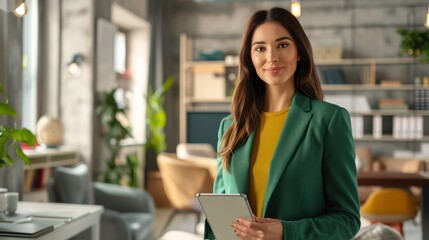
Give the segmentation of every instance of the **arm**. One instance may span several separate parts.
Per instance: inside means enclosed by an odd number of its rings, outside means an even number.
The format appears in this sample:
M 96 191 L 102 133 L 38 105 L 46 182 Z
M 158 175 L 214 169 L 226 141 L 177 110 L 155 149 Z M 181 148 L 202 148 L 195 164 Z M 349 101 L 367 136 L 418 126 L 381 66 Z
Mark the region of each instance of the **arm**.
M 223 183 L 222 172 L 223 172 L 222 165 L 222 158 L 218 156 L 217 159 L 217 172 L 214 183 L 213 190 L 214 193 L 224 193 L 225 191 Z M 224 131 L 225 125 L 225 117 L 221 122 L 218 133 L 218 137 L 217 152 L 219 152 L 220 147 Z M 215 239 L 214 235 L 206 219 L 205 224 L 204 239 Z
M 351 132 L 350 117 L 348 113 L 345 109 L 341 108 L 335 111 L 327 128 L 324 140 L 323 169 L 323 176 L 326 205 L 326 213 L 318 217 L 293 221 L 282 221 L 284 232 L 284 239 L 304 239 L 308 240 L 313 239 L 350 239 L 358 232 L 360 225 L 359 201 L 357 190 L 357 180 L 356 167 L 354 162 L 355 156 L 355 152 L 354 141 Z

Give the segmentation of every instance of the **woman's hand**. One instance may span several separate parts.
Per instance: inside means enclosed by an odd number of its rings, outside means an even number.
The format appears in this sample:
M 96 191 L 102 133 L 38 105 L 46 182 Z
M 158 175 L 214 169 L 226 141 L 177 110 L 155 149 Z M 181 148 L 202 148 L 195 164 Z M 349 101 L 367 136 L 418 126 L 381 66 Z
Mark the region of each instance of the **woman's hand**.
M 239 218 L 231 224 L 231 226 L 236 234 L 240 239 L 253 240 L 281 240 L 283 237 L 283 227 L 280 221 L 276 219 L 266 218 L 261 218 L 255 217 L 255 221 L 251 221 L 247 219 Z

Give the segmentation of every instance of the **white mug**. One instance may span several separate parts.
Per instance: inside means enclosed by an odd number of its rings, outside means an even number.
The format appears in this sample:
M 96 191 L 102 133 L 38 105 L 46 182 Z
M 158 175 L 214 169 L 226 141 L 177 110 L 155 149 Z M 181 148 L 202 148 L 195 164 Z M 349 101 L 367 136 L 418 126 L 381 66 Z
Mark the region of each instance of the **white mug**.
M 6 192 L 7 206 L 6 208 L 7 214 L 15 214 L 17 210 L 18 201 L 19 197 L 19 193 L 17 192 L 8 192 L 7 194 Z
M 0 213 L 4 213 L 7 209 L 7 199 L 6 194 L 8 190 L 5 188 L 0 188 Z

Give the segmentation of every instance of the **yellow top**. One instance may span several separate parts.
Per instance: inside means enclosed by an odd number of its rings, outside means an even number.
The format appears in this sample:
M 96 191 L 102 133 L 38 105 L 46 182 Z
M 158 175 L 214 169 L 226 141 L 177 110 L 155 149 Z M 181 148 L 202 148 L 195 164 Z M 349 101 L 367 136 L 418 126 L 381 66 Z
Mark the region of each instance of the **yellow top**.
M 273 155 L 282 130 L 290 109 L 290 107 L 288 107 L 278 112 L 263 112 L 261 118 L 260 126 L 255 136 L 250 166 L 250 171 L 249 175 L 250 181 L 250 190 L 249 203 L 255 215 L 261 218 L 264 205 L 264 202 L 271 160 Z

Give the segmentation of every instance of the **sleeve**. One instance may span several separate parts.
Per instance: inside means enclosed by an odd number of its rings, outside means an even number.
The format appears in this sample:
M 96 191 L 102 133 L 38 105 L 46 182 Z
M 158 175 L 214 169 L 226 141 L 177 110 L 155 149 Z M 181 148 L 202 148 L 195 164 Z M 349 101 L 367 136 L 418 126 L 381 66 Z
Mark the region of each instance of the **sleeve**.
M 222 162 L 222 158 L 218 156 L 217 159 L 217 172 L 214 183 L 213 190 L 214 193 L 224 193 L 225 191 L 223 182 L 223 178 Z M 218 133 L 217 153 L 218 152 L 219 152 L 225 127 L 225 123 L 226 119 L 225 117 L 221 122 Z M 208 220 L 205 220 L 205 224 L 204 239 L 215 239 L 214 235 L 207 221 Z
M 335 239 L 352 239 L 358 231 L 360 227 L 360 207 L 357 189 L 357 177 L 355 161 L 355 150 L 354 141 L 351 132 L 350 115 L 344 108 L 338 108 L 333 115 L 327 127 L 324 140 L 323 167 L 324 187 L 326 202 L 326 213 L 318 217 L 293 221 L 282 221 L 284 229 L 284 239 L 290 240 L 293 239 L 298 240 Z

